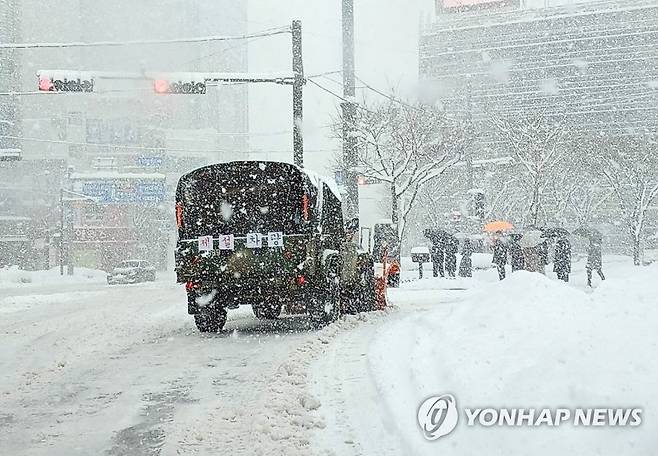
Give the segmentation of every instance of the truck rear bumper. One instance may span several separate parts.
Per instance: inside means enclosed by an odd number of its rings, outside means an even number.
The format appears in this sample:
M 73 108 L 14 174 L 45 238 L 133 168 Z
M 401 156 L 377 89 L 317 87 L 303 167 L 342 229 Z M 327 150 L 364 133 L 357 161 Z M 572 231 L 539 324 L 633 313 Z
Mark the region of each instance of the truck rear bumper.
M 208 287 L 209 286 L 195 287 L 187 286 L 188 313 L 192 315 L 197 314 L 206 306 L 212 306 L 230 309 L 235 309 L 241 306 L 251 306 L 266 303 L 278 302 L 284 305 L 301 302 L 309 299 L 312 293 L 312 287 L 305 283 L 299 285 L 295 279 L 291 279 L 290 283 L 283 284 L 283 286 L 274 286 L 266 284 L 255 286 L 228 287 L 224 286 Z

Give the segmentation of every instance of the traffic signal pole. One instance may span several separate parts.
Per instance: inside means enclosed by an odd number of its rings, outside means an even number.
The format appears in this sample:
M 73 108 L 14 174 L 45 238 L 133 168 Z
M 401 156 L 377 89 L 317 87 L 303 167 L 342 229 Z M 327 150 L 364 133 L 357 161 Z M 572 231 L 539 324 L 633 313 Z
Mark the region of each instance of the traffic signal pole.
M 292 24 L 292 68 L 294 77 L 293 82 L 293 98 L 292 102 L 293 112 L 293 156 L 295 165 L 303 168 L 304 162 L 303 119 L 303 87 L 305 82 L 302 53 L 302 22 L 296 19 Z
M 293 162 L 303 168 L 304 160 L 303 121 L 303 88 L 306 82 L 304 74 L 302 44 L 302 22 L 294 19 L 291 29 L 269 32 L 265 36 L 287 33 L 292 33 L 292 73 L 280 74 L 200 73 L 177 73 L 84 71 L 50 70 L 41 70 L 37 72 L 38 88 L 39 92 L 78 92 L 91 93 L 95 91 L 95 79 L 130 80 L 148 80 L 153 82 L 154 92 L 162 94 L 206 95 L 207 83 L 271 83 L 281 85 L 291 85 L 293 89 L 292 103 L 293 119 Z M 113 46 L 128 44 L 149 44 L 147 43 L 124 43 L 103 42 L 99 43 L 56 43 L 49 47 Z M 167 41 L 155 40 L 153 44 L 176 42 L 194 42 L 218 40 L 218 36 L 207 40 L 193 39 Z M 24 44 L 20 47 L 42 47 L 38 44 Z
M 345 101 L 341 105 L 343 117 L 343 175 L 345 179 L 344 185 L 346 190 L 346 209 L 348 218 L 359 218 L 359 200 L 356 169 L 357 163 L 357 144 L 355 134 L 356 115 L 355 70 L 354 39 L 354 9 L 353 0 L 343 0 L 342 9 L 343 49 L 343 75 L 344 97 Z

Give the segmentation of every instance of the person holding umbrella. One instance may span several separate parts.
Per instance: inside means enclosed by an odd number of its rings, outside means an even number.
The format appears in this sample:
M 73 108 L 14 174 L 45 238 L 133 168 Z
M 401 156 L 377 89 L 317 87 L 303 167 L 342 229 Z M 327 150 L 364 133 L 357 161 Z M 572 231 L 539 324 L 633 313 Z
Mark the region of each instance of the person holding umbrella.
M 590 238 L 590 244 L 588 250 L 588 255 L 586 267 L 587 277 L 587 285 L 592 288 L 592 271 L 596 270 L 602 281 L 606 279 L 602 270 L 602 236 L 594 236 Z
M 508 251 L 510 258 L 510 263 L 512 268 L 512 272 L 523 270 L 525 265 L 525 261 L 522 248 L 521 249 L 520 240 L 522 239 L 523 235 L 519 233 L 512 233 L 510 236 L 510 241 L 508 247 Z
M 566 282 L 569 282 L 569 275 L 571 271 L 571 246 L 569 240 L 565 237 L 559 237 L 556 242 L 555 249 L 555 254 L 553 271 L 557 274 L 557 278 Z
M 520 242 L 523 252 L 525 260 L 525 268 L 527 271 L 545 273 L 545 264 L 541 248 L 541 244 L 546 241 L 542 237 L 542 232 L 538 230 L 531 230 L 524 233 Z
M 497 237 L 495 238 L 493 246 L 493 258 L 492 262 L 496 265 L 498 270 L 499 280 L 505 279 L 506 275 L 505 266 L 507 262 L 507 247 L 505 243 L 502 238 L 502 233 L 499 232 Z
M 473 247 L 470 240 L 466 237 L 463 241 L 462 250 L 461 254 L 462 254 L 459 267 L 459 277 L 472 277 L 472 259 Z
M 507 247 L 506 243 L 502 238 L 504 232 L 508 232 L 514 229 L 514 227 L 510 222 L 498 220 L 487 223 L 484 227 L 484 232 L 491 233 L 494 235 L 493 250 L 493 258 L 492 263 L 497 264 L 499 279 L 502 280 L 506 277 L 505 266 L 507 262 Z
M 445 268 L 447 273 L 450 278 L 455 278 L 457 267 L 457 255 L 459 248 L 459 243 L 455 236 L 447 234 L 446 238 L 445 247 Z
M 602 270 L 602 235 L 597 229 L 580 228 L 574 231 L 574 234 L 588 238 L 590 242 L 587 253 L 588 253 L 586 266 L 587 278 L 587 284 L 590 288 L 592 285 L 592 271 L 595 269 L 602 280 L 606 280 Z
M 445 232 L 438 230 L 426 229 L 424 234 L 432 243 L 432 247 L 430 251 L 433 268 L 433 277 L 445 276 L 444 268 L 445 248 Z

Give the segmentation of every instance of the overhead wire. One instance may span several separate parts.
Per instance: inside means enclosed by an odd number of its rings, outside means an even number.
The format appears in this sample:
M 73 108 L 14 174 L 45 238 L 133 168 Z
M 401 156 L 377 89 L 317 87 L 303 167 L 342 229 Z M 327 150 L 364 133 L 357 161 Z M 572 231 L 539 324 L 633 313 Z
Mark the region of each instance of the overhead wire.
M 53 48 L 75 48 L 98 47 L 114 47 L 125 46 L 148 45 L 171 44 L 200 43 L 223 41 L 228 41 L 245 40 L 254 38 L 278 35 L 288 33 L 292 33 L 290 27 L 286 26 L 247 34 L 231 36 L 208 36 L 170 39 L 137 40 L 115 41 L 79 42 L 63 42 L 59 43 L 55 42 L 31 43 L 0 43 L 0 49 L 30 49 Z

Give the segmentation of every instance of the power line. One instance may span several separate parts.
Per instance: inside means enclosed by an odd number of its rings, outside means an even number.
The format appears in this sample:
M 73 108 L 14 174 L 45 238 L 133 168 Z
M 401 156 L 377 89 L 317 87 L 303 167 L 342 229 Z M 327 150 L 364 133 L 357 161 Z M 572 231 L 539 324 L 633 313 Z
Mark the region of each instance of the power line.
M 426 111 L 423 109 L 412 105 L 401 100 L 390 94 L 387 94 L 374 88 L 368 84 L 362 79 L 359 76 L 355 75 L 355 78 L 364 86 L 360 87 L 354 87 L 361 90 L 368 89 L 392 101 L 415 110 L 422 111 Z M 323 75 L 324 78 L 342 87 L 343 83 L 330 78 Z
M 327 77 L 327 76 L 335 74 L 341 74 L 343 70 L 333 70 L 335 71 L 330 71 L 314 74 L 306 77 L 309 78 L 324 77 L 329 80 L 334 81 L 333 79 Z
M 358 104 L 348 100 L 342 96 L 325 87 L 314 80 L 315 79 L 308 78 L 307 80 L 322 90 L 335 97 L 347 103 L 354 103 L 357 108 L 363 110 L 372 114 L 374 114 L 374 111 L 372 111 Z
M 367 83 L 361 78 L 358 76 L 355 78 L 364 85 L 368 89 L 394 102 L 406 107 L 419 111 L 425 112 L 426 110 L 422 108 L 417 107 L 403 101 L 397 98 L 393 95 L 387 94 L 373 87 Z
M 265 37 L 266 36 L 261 36 L 244 41 L 237 44 L 217 51 L 212 53 L 208 54 L 186 61 L 181 64 L 181 66 L 190 64 L 202 61 L 209 58 L 216 56 L 220 54 L 223 54 L 236 49 L 247 46 Z
M 290 27 L 282 27 L 243 35 L 229 36 L 211 36 L 171 39 L 149 40 L 106 41 L 92 42 L 45 43 L 0 43 L 0 49 L 29 49 L 52 48 L 75 48 L 98 47 L 114 47 L 140 45 L 169 44 L 200 43 L 243 40 L 285 34 L 291 32 Z

